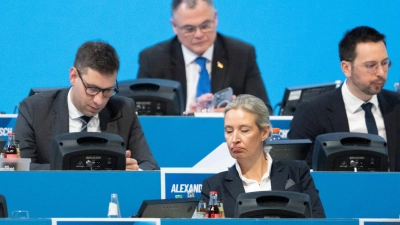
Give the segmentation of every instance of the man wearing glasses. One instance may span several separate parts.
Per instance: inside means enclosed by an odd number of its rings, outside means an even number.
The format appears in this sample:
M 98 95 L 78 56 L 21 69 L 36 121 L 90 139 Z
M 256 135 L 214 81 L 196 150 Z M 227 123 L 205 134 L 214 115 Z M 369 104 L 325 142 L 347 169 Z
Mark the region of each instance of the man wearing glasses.
M 138 78 L 158 78 L 174 80 L 180 82 L 183 88 L 185 94 L 186 108 L 186 112 L 191 112 L 195 111 L 195 99 L 205 94 L 209 95 L 228 87 L 232 87 L 234 95 L 245 94 L 251 94 L 262 99 L 272 113 L 267 93 L 259 72 L 254 47 L 241 41 L 227 37 L 216 32 L 216 28 L 218 24 L 217 12 L 214 7 L 212 0 L 172 0 L 172 17 L 170 21 L 176 36 L 169 40 L 155 45 L 141 52 L 139 58 L 140 67 L 138 73 Z M 201 72 L 202 68 L 206 68 L 206 74 L 204 80 Z
M 20 106 L 15 128 L 16 138 L 20 140 L 21 157 L 31 158 L 31 170 L 44 170 L 49 169 L 49 159 L 53 135 L 71 132 L 101 132 L 118 134 L 122 137 L 127 147 L 126 157 L 126 170 L 150 170 L 157 169 L 158 166 L 151 153 L 145 138 L 135 111 L 135 106 L 132 99 L 113 95 L 118 92 L 118 86 L 116 78 L 119 67 L 119 61 L 118 56 L 114 48 L 105 42 L 85 42 L 78 50 L 73 66 L 69 72 L 71 88 L 39 93 L 25 99 Z
M 385 36 L 374 29 L 366 26 L 361 26 L 353 29 L 347 32 L 339 44 L 339 53 L 341 64 L 341 68 L 346 77 L 344 84 L 339 88 L 316 98 L 309 102 L 304 102 L 297 108 L 293 118 L 288 136 L 291 139 L 309 139 L 314 142 L 315 138 L 321 134 L 337 132 L 356 132 L 376 134 L 382 136 L 387 142 L 389 158 L 389 166 L 391 171 L 400 171 L 400 99 L 398 93 L 382 89 L 386 81 L 388 72 L 391 64 L 386 48 Z M 311 149 L 308 159 L 308 163 L 311 164 L 312 154 Z

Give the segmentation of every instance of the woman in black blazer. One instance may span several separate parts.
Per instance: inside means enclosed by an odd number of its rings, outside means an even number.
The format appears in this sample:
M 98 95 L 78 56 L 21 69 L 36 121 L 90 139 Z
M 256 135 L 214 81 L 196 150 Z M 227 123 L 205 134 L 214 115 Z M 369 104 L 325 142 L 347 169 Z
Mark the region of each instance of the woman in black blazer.
M 240 95 L 225 107 L 224 114 L 224 129 L 225 137 L 231 156 L 236 159 L 236 163 L 227 171 L 215 175 L 203 181 L 202 192 L 202 197 L 207 203 L 209 200 L 209 191 L 216 191 L 223 202 L 226 217 L 234 217 L 235 203 L 239 194 L 247 192 L 275 190 L 298 192 L 308 194 L 310 198 L 313 218 L 326 218 L 324 211 L 319 195 L 309 171 L 307 164 L 303 161 L 288 161 L 274 162 L 270 155 L 264 149 L 264 144 L 266 139 L 269 135 L 271 129 L 268 110 L 263 101 L 258 98 L 251 95 Z

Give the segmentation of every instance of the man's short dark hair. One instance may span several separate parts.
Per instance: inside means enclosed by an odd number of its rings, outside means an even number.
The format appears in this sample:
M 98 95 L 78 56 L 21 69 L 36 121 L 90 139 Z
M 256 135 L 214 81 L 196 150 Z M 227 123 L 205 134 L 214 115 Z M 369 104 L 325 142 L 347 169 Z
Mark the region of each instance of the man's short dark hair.
M 118 56 L 115 49 L 107 43 L 99 41 L 100 42 L 86 42 L 78 49 L 74 63 L 74 67 L 75 67 L 85 73 L 87 68 L 90 68 L 102 74 L 112 74 L 118 72 L 120 64 Z
M 341 61 L 348 61 L 353 62 L 356 57 L 356 47 L 358 43 L 373 42 L 378 42 L 382 41 L 386 46 L 385 38 L 385 35 L 382 34 L 373 28 L 366 26 L 360 26 L 348 31 L 347 31 L 342 39 L 339 44 L 339 56 Z
M 189 8 L 191 9 L 195 7 L 197 3 L 198 0 L 173 0 L 172 3 L 172 12 L 174 12 L 178 7 L 181 3 L 185 3 L 188 7 Z M 214 6 L 213 1 L 211 0 L 201 0 L 207 3 L 208 5 L 213 6 Z

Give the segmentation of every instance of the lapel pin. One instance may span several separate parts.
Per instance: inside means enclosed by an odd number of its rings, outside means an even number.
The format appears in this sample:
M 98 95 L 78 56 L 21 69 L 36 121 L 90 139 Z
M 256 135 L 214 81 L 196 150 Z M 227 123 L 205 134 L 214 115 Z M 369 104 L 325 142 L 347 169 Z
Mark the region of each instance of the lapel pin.
M 224 67 L 222 63 L 218 61 L 217 64 L 218 68 L 222 69 Z

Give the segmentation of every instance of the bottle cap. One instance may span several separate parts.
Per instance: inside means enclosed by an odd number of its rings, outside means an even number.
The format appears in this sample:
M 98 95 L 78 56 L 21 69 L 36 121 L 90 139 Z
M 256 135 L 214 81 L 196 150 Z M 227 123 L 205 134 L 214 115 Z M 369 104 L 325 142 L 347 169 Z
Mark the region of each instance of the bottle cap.
M 210 191 L 210 195 L 214 195 L 219 193 L 216 191 Z
M 274 128 L 272 129 L 273 133 L 279 133 L 280 132 L 280 128 Z

